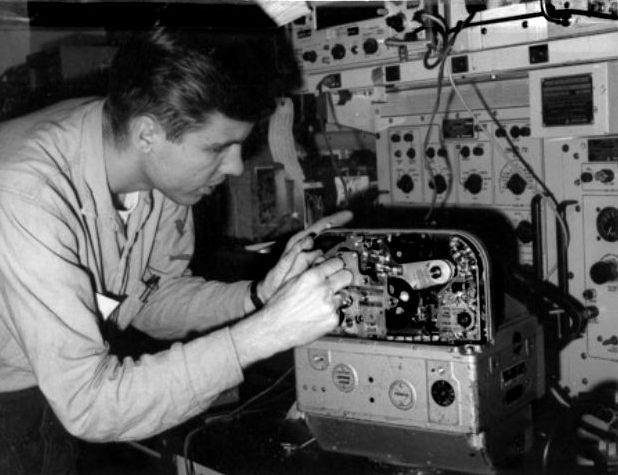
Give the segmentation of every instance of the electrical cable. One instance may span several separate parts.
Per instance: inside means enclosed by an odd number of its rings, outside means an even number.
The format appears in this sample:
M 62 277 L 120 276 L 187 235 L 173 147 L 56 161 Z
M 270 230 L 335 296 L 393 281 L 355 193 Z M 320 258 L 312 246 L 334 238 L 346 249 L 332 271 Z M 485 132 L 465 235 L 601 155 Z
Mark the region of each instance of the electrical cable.
M 431 204 L 424 218 L 424 222 L 428 223 L 435 209 L 437 201 L 437 188 L 435 182 L 435 175 L 427 156 L 427 149 L 432 128 L 434 124 L 435 118 L 440 106 L 444 75 L 444 70 L 447 59 L 454 45 L 456 39 L 460 31 L 471 21 L 476 12 L 471 12 L 464 22 L 459 21 L 450 38 L 445 37 L 445 43 L 442 50 L 439 54 L 439 59 L 436 64 L 440 65 L 438 72 L 436 98 L 423 144 L 423 148 L 422 155 L 424 164 L 430 178 L 430 183 L 433 183 Z M 451 191 L 453 178 L 452 168 L 449 160 L 447 154 L 444 155 L 446 164 L 450 171 L 449 176 L 449 182 L 447 185 L 447 190 Z M 439 137 L 442 149 L 444 140 L 440 129 Z M 425 63 L 425 57 L 423 62 Z
M 554 214 L 561 229 L 562 235 L 564 238 L 564 250 L 567 251 L 570 241 L 570 233 L 568 225 L 559 210 L 559 205 L 553 193 L 540 178 L 529 163 L 522 156 L 518 148 L 513 142 L 509 135 L 505 133 L 505 138 L 515 156 L 520 164 L 524 166 L 526 172 L 533 178 L 534 182 L 528 182 L 539 187 L 541 191 L 540 193 L 543 199 Z M 499 130 L 504 128 L 487 103 L 476 83 L 472 83 L 472 86 L 483 107 Z M 498 147 L 501 151 L 505 159 L 510 163 L 517 163 L 503 151 L 498 142 Z M 454 89 L 467 110 L 470 111 L 461 94 L 455 85 Z M 490 138 L 494 144 L 498 141 L 484 129 L 480 129 Z M 552 275 L 556 268 L 548 270 L 548 275 Z M 454 80 L 450 75 L 451 83 L 454 86 Z M 514 168 L 517 169 L 517 164 Z
M 269 393 L 285 380 L 293 371 L 295 367 L 290 367 L 273 383 L 268 387 L 263 390 L 249 399 L 247 401 L 230 412 L 229 417 L 235 417 L 238 415 L 257 400 Z
M 554 23 L 564 26 L 570 26 L 571 17 L 574 15 L 610 20 L 618 20 L 618 12 L 610 13 L 609 14 L 593 11 L 567 8 L 561 9 L 556 9 L 551 3 L 546 0 L 539 0 L 539 3 L 542 16 L 548 21 Z
M 552 12 L 560 16 L 553 16 L 549 13 L 543 0 L 539 0 L 541 8 L 540 12 L 530 13 L 483 20 L 475 22 L 471 22 L 464 27 L 467 28 L 522 20 L 526 20 L 540 17 L 544 17 L 548 21 L 561 24 L 568 27 L 570 18 L 573 15 L 610 20 L 614 21 L 618 19 L 618 13 L 602 13 L 593 11 L 574 9 L 561 9 L 559 10 L 552 6 Z M 445 33 L 449 34 L 455 30 L 456 26 Z
M 565 292 L 554 284 L 548 281 L 534 279 L 515 269 L 511 269 L 510 277 L 514 283 L 522 284 L 530 296 L 535 296 L 541 300 L 551 303 L 561 309 L 568 318 L 562 330 L 563 337 L 561 343 L 563 348 L 569 342 L 578 337 L 584 332 L 589 319 L 595 316 L 594 310 L 583 306 L 579 301 L 569 294 Z
M 562 230 L 563 235 L 565 238 L 565 247 L 568 248 L 570 235 L 567 223 L 562 215 L 558 210 L 558 204 L 553 194 L 536 173 L 533 168 L 523 157 L 519 151 L 518 147 L 514 144 L 508 134 L 504 136 L 517 160 L 513 160 L 506 152 L 496 138 L 484 128 L 480 128 L 481 132 L 488 137 L 493 144 L 500 152 L 505 159 L 515 170 L 519 170 L 519 165 L 523 166 L 526 173 L 522 173 L 525 180 L 538 191 L 549 204 L 548 205 L 555 215 Z M 451 72 L 449 69 L 448 78 L 452 88 L 471 117 L 474 117 L 473 112 L 464 99 L 459 88 L 456 84 Z M 485 110 L 490 116 L 495 125 L 500 129 L 504 129 L 503 126 L 495 116 L 482 96 L 476 84 L 472 84 Z M 528 177 L 532 177 L 531 181 Z
M 183 444 L 183 451 L 185 470 L 188 475 L 195 475 L 194 465 L 190 461 L 189 456 L 191 444 L 196 435 L 214 422 L 225 420 L 232 420 L 242 414 L 247 414 L 246 409 L 256 401 L 268 394 L 283 382 L 293 371 L 295 367 L 290 367 L 274 382 L 269 386 L 255 395 L 239 406 L 229 412 L 208 414 L 202 419 L 202 424 L 189 432 L 185 437 Z M 257 413 L 266 411 L 265 409 L 253 411 Z
M 568 26 L 569 22 L 569 19 L 565 17 L 552 17 L 549 13 L 547 9 L 546 0 L 539 0 L 540 8 L 542 16 L 549 22 L 550 22 L 565 26 Z M 555 12 L 555 7 L 554 10 Z

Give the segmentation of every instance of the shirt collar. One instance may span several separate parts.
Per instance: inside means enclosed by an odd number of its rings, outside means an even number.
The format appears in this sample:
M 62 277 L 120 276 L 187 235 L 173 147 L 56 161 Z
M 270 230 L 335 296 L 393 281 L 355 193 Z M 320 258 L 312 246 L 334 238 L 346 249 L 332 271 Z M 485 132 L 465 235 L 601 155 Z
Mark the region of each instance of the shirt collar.
M 79 162 L 82 168 L 81 173 L 83 179 L 84 189 L 81 194 L 84 201 L 82 211 L 98 217 L 119 220 L 118 213 L 112 201 L 112 195 L 109 189 L 103 151 L 103 108 L 104 100 L 100 99 L 88 105 L 85 112 L 81 129 Z M 151 192 L 139 192 L 140 200 L 145 200 L 145 204 L 149 205 L 151 201 Z

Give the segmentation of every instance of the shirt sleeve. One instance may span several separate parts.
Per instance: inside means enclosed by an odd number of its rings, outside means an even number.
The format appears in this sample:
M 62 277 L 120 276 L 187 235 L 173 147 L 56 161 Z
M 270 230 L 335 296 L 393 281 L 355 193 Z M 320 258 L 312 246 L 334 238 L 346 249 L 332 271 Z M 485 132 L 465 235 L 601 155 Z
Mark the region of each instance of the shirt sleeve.
M 194 226 L 190 207 L 180 206 L 167 199 L 156 233 L 156 237 L 148 265 L 149 271 L 159 279 L 157 289 L 150 294 L 145 304 L 136 310 L 131 322 L 135 327 L 156 338 L 165 339 L 174 339 L 181 338 L 192 332 L 202 332 L 228 323 L 245 315 L 249 290 L 249 281 L 241 281 L 230 283 L 215 281 L 192 275 L 189 266 L 194 250 Z
M 98 311 L 89 269 L 80 260 L 78 251 L 84 244 L 80 220 L 58 198 L 54 206 L 43 207 L 40 203 L 14 193 L 2 192 L 0 196 L 0 277 L 1 282 L 0 315 L 31 367 L 39 386 L 57 415 L 69 432 L 83 439 L 101 441 L 142 439 L 154 435 L 204 411 L 221 392 L 242 382 L 242 373 L 228 329 L 220 330 L 186 344 L 175 344 L 169 350 L 137 360 L 129 359 L 120 360 L 110 353 L 100 331 L 101 316 Z

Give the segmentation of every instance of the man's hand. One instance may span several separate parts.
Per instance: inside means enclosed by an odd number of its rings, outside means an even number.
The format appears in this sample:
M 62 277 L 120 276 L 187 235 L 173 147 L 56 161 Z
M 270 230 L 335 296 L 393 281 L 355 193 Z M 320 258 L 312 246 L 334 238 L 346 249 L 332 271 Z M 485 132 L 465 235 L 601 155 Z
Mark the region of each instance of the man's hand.
M 313 250 L 314 243 L 313 239 L 316 235 L 329 228 L 341 226 L 351 220 L 354 215 L 349 211 L 341 211 L 316 221 L 305 229 L 292 236 L 288 241 L 284 251 L 278 262 L 268 273 L 263 281 L 259 284 L 257 289 L 258 295 L 263 302 L 268 302 L 274 293 L 285 283 L 305 271 L 322 256 L 322 252 Z
M 240 363 L 244 367 L 256 361 L 296 346 L 308 343 L 333 330 L 339 323 L 338 310 L 342 303 L 337 292 L 351 284 L 353 279 L 352 273 L 345 268 L 342 260 L 336 257 L 325 261 L 290 279 L 278 289 L 262 310 L 232 327 L 231 332 Z

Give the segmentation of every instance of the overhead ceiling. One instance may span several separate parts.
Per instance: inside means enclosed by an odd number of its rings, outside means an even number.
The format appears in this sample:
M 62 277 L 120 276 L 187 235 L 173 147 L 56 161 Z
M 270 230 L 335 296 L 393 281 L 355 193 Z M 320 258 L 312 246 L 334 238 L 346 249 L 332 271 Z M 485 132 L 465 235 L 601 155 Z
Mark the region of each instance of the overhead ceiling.
M 277 26 L 253 0 L 194 0 L 172 1 L 155 0 L 143 1 L 109 0 L 14 1 L 0 1 L 0 20 L 1 24 L 14 23 L 26 23 L 33 27 L 97 27 L 117 29 L 148 27 L 157 24 L 180 26 L 202 27 L 232 29 L 268 29 Z

